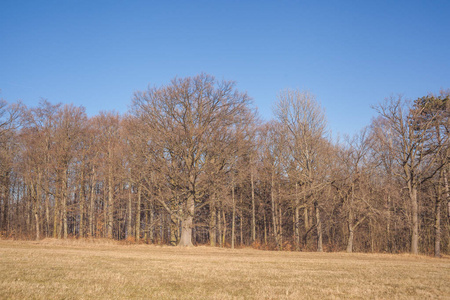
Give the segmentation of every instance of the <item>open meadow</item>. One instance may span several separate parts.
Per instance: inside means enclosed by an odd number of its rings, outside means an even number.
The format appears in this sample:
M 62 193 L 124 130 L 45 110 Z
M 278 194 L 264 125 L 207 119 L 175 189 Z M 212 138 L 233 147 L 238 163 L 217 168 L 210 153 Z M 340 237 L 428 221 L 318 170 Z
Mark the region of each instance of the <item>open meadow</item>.
M 235 250 L 205 247 L 185 248 L 142 245 L 121 245 L 111 241 L 85 241 L 69 240 L 65 241 L 45 240 L 38 242 L 0 240 L 0 299 L 141 299 L 145 298 L 160 299 L 313 299 L 327 298 L 399 299 L 450 298 L 450 258 L 435 259 L 423 256 L 374 254 L 279 252 L 244 249 Z

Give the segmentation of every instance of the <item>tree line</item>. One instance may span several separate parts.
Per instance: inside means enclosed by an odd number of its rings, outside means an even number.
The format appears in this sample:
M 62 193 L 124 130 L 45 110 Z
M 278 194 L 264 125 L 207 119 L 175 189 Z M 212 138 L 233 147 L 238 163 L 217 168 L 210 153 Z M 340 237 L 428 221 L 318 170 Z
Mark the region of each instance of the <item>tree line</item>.
M 282 90 L 274 104 L 274 121 L 260 121 L 247 93 L 238 91 L 234 82 L 216 80 L 213 76 L 201 74 L 194 77 L 176 78 L 167 85 L 136 92 L 127 113 L 103 112 L 88 118 L 84 108 L 68 104 L 52 104 L 43 99 L 37 107 L 28 108 L 19 103 L 9 104 L 2 99 L 0 106 L 0 233 L 4 238 L 106 238 L 139 242 L 188 246 L 203 244 L 231 248 L 249 246 L 265 249 L 305 251 L 322 251 L 405 252 L 433 254 L 450 253 L 450 216 L 449 167 L 450 93 L 430 94 L 411 102 L 394 96 L 374 107 L 377 113 L 370 125 L 352 136 L 332 140 L 323 109 L 312 94 L 296 90 Z

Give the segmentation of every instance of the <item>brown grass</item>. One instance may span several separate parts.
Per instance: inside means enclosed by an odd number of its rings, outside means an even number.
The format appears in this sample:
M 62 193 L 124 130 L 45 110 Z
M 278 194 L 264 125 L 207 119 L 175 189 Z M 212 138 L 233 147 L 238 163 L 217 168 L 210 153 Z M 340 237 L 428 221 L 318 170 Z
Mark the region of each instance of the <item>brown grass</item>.
M 143 245 L 125 245 L 106 240 L 69 240 L 65 241 L 47 240 L 36 242 L 12 241 L 0 240 L 0 299 L 182 299 L 357 299 L 403 299 L 450 298 L 450 258 L 436 259 L 422 256 L 367 254 L 276 252 L 245 249 L 236 250 L 201 247 L 189 249 Z

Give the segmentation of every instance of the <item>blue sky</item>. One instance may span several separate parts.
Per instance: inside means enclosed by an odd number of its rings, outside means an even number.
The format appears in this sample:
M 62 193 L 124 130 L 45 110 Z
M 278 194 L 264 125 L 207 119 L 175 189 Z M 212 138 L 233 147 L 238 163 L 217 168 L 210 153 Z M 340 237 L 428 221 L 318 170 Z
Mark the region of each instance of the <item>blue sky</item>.
M 450 87 L 450 1 L 189 1 L 0 1 L 0 97 L 10 102 L 20 100 L 28 106 L 36 106 L 42 97 L 53 103 L 61 102 L 84 106 L 91 117 L 102 110 L 115 110 L 122 113 L 128 110 L 134 90 L 144 90 L 149 85 L 161 85 L 167 83 L 176 76 L 183 77 L 205 72 L 214 75 L 217 79 L 235 80 L 239 90 L 246 91 L 253 98 L 262 118 L 268 120 L 272 118 L 272 104 L 280 90 L 287 88 L 307 90 L 314 94 L 325 109 L 330 129 L 336 134 L 352 134 L 369 124 L 375 113 L 371 106 L 392 95 L 402 94 L 412 99 Z

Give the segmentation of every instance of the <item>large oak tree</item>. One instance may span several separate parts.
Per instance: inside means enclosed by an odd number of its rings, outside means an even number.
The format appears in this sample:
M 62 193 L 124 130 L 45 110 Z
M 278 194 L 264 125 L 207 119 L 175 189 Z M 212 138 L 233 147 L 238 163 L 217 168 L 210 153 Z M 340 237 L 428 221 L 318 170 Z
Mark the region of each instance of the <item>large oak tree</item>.
M 145 128 L 150 134 L 149 147 L 157 157 L 154 171 L 164 178 L 164 184 L 160 185 L 161 194 L 157 199 L 170 213 L 181 221 L 181 233 L 180 246 L 192 246 L 192 239 L 193 220 L 196 204 L 203 204 L 211 193 L 209 189 L 207 170 L 214 169 L 210 165 L 219 159 L 231 163 L 235 160 L 225 149 L 235 146 L 234 142 L 237 129 L 248 118 L 250 101 L 248 94 L 237 91 L 234 82 L 216 80 L 213 76 L 202 74 L 198 76 L 172 80 L 170 85 L 150 88 L 143 92 L 136 92 L 133 101 L 133 113 L 145 123 Z M 214 153 L 212 160 L 209 153 Z M 221 169 L 227 171 L 226 166 Z

